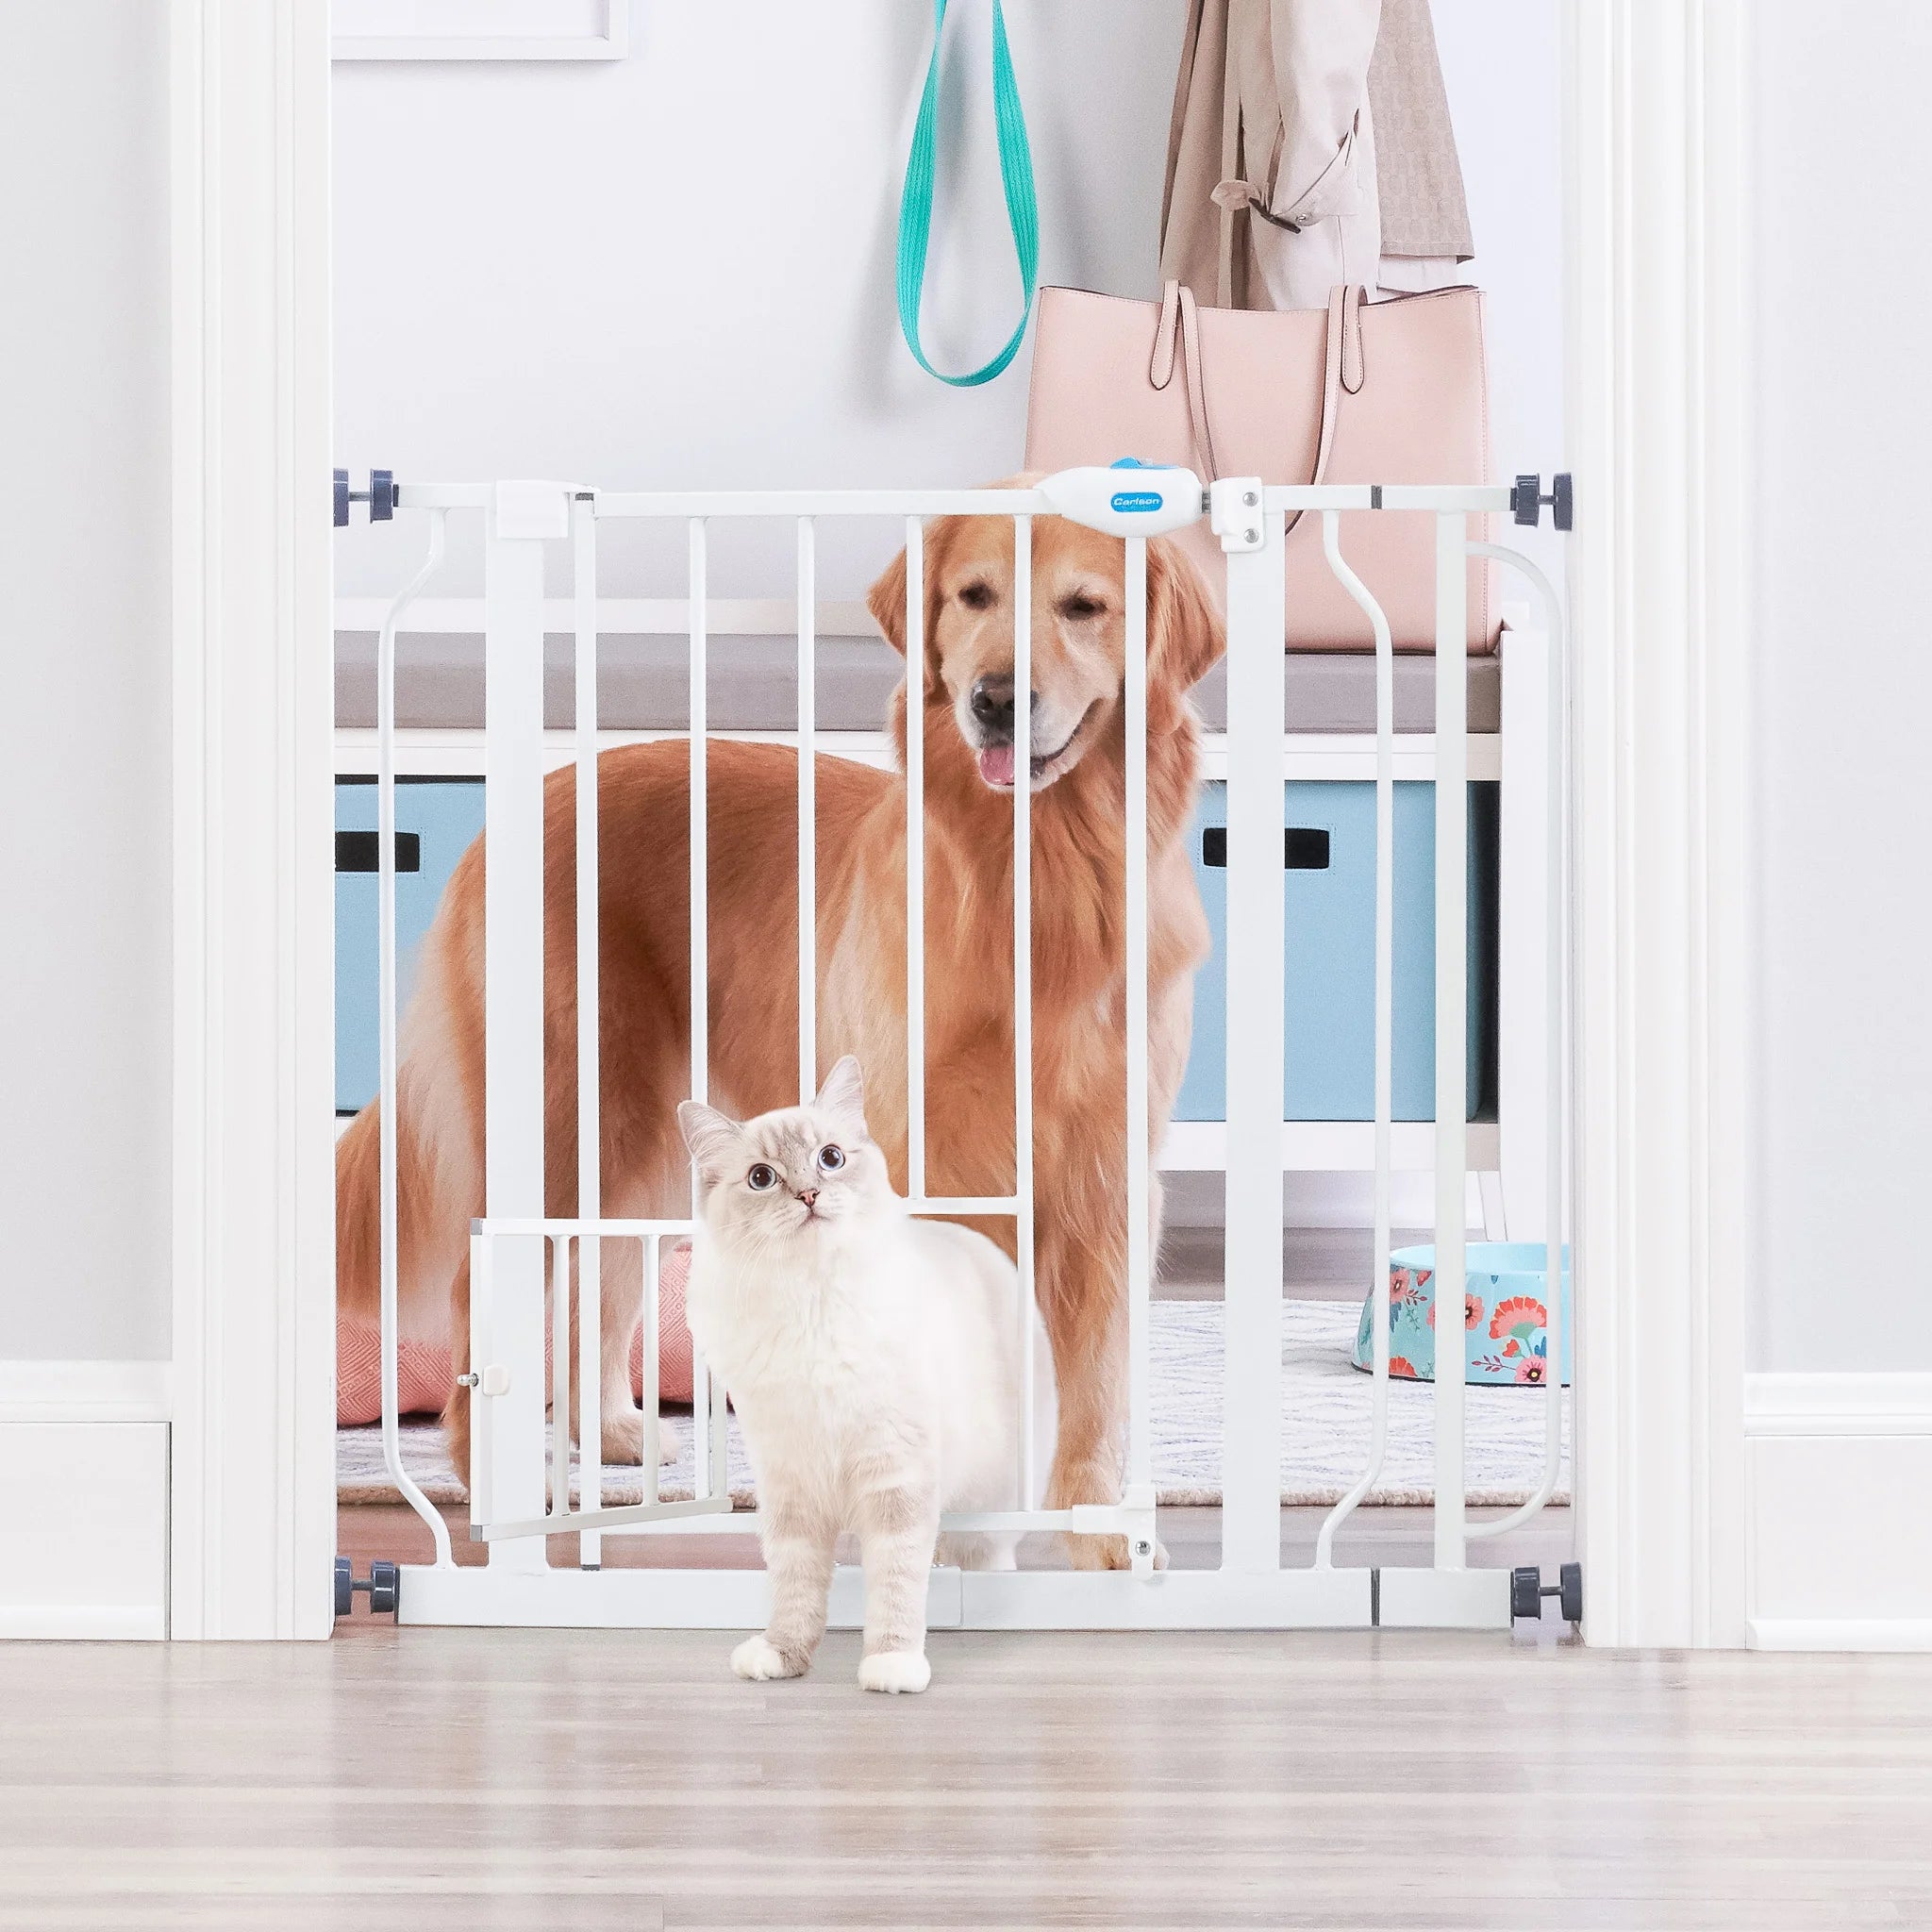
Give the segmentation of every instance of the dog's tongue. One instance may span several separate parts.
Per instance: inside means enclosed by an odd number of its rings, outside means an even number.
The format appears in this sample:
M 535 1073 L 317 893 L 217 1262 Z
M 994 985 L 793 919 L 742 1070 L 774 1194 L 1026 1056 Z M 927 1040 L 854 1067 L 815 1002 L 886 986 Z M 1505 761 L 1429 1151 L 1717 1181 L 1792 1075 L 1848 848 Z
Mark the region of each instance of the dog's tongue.
M 1010 786 L 1014 783 L 1015 764 L 1015 750 L 1011 745 L 981 748 L 978 754 L 979 768 L 983 781 L 991 786 Z

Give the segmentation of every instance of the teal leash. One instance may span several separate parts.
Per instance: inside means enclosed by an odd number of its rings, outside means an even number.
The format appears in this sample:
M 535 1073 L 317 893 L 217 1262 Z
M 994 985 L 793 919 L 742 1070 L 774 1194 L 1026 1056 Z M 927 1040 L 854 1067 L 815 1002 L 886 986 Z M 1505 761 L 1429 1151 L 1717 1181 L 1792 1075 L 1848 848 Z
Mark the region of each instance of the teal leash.
M 953 375 L 935 368 L 924 351 L 920 337 L 921 300 L 929 243 L 936 166 L 936 134 L 941 39 L 948 0 L 936 0 L 933 46 L 905 175 L 897 242 L 897 302 L 902 331 L 911 354 L 924 371 L 953 387 L 973 387 L 991 381 L 1008 366 L 1024 339 L 1036 291 L 1039 251 L 1038 215 L 1030 149 L 1000 3 L 994 0 L 992 18 L 992 63 L 996 137 L 1005 198 L 1024 291 L 1023 313 L 1009 339 L 989 362 L 970 374 Z

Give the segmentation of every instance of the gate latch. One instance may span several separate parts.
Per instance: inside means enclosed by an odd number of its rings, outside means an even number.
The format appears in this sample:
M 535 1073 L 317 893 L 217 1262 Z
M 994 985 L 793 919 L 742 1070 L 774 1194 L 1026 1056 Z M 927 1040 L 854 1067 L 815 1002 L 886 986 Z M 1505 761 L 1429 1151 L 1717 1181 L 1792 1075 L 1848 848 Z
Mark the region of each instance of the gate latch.
M 1218 479 L 1209 485 L 1209 521 L 1224 553 L 1255 552 L 1264 548 L 1263 483 L 1259 477 Z
M 483 1367 L 480 1374 L 474 1372 L 463 1374 L 456 1378 L 458 1386 L 470 1389 L 487 1396 L 499 1396 L 507 1393 L 510 1386 L 510 1373 L 504 1365 L 491 1364 Z

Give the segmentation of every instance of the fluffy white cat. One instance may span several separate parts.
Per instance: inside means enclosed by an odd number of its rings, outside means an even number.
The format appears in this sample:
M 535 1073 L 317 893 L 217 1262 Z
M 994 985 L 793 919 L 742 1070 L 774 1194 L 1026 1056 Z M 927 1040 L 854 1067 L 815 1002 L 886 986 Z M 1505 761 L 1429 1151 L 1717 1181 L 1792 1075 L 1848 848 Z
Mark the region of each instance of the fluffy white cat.
M 931 1676 L 924 1647 L 927 1588 L 942 1510 L 1018 1508 L 1022 1361 L 1017 1270 L 993 1241 L 955 1224 L 913 1218 L 891 1188 L 884 1157 L 866 1133 L 860 1068 L 849 1055 L 834 1066 L 811 1107 L 773 1111 L 743 1123 L 690 1101 L 678 1112 L 703 1191 L 686 1300 L 690 1329 L 734 1402 L 756 1474 L 773 1604 L 767 1629 L 736 1647 L 731 1667 L 750 1680 L 798 1676 L 808 1669 L 824 1628 L 836 1539 L 849 1529 L 859 1538 L 865 1580 L 863 1689 L 922 1692 Z M 1036 1467 L 1047 1468 L 1055 1437 L 1051 1354 L 1034 1309 Z M 940 1556 L 965 1568 L 1013 1568 L 1014 1536 L 948 1536 Z

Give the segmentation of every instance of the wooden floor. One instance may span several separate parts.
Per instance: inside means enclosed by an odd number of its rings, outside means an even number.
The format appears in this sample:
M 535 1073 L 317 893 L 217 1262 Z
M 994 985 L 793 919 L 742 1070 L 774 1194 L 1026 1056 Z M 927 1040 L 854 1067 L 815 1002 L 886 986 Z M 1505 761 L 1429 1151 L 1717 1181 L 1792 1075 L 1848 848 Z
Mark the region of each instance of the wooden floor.
M 0 1645 L 0 1928 L 535 1928 L 881 1926 L 1739 1928 L 1932 1926 L 1932 1658 L 1620 1655 L 1494 1636 L 935 1637 L 933 1690 L 918 1700 L 867 1696 L 856 1688 L 857 1637 L 835 1633 L 807 1681 L 753 1687 L 729 1676 L 723 1636 L 401 1631 L 362 1613 L 337 1642 L 304 1646 Z

